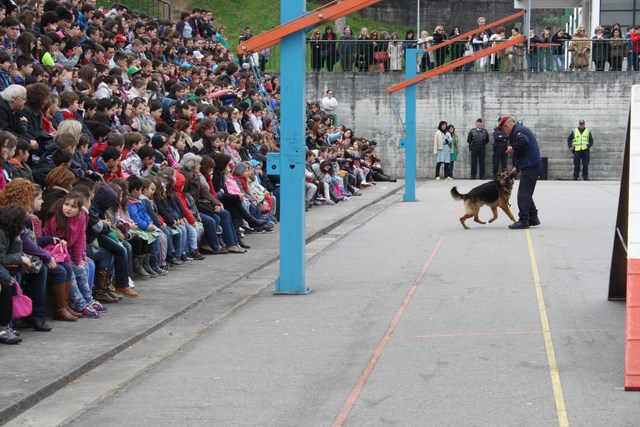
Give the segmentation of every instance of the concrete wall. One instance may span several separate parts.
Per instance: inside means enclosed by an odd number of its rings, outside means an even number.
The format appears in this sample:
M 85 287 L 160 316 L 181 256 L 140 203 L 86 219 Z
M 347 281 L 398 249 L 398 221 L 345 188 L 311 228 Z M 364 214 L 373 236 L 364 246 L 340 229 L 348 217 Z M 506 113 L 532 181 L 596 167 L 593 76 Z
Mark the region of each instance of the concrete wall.
M 617 180 L 621 177 L 623 153 L 629 113 L 630 85 L 640 83 L 640 73 L 614 72 L 523 73 L 449 73 L 418 84 L 417 94 L 417 178 L 433 178 L 435 168 L 435 156 L 433 152 L 433 136 L 439 121 L 444 120 L 456 126 L 463 149 L 455 166 L 454 175 L 459 178 L 468 178 L 470 170 L 469 155 L 465 138 L 478 117 L 482 118 L 491 134 L 499 116 L 513 115 L 537 134 L 542 156 L 549 158 L 549 179 L 572 179 L 572 158 L 566 142 L 568 136 L 582 118 L 594 135 L 594 146 L 591 153 L 590 178 L 604 180 Z M 328 88 L 332 88 L 340 104 L 338 112 L 339 120 L 355 130 L 356 134 L 378 141 L 385 171 L 399 177 L 404 176 L 404 150 L 396 147 L 403 130 L 394 109 L 391 96 L 386 94 L 386 88 L 405 79 L 403 74 L 333 73 L 308 74 L 307 83 L 307 98 L 320 99 Z M 404 91 L 395 95 L 402 121 L 406 121 L 404 109 Z M 491 144 L 487 148 L 486 171 L 491 172 Z

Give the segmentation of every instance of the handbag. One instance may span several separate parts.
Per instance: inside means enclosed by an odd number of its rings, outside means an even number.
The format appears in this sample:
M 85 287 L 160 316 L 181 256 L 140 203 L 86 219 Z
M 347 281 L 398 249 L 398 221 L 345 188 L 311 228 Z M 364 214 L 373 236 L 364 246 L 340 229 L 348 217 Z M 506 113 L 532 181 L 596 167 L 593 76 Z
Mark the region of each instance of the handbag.
M 54 259 L 57 263 L 64 262 L 70 262 L 70 257 L 68 253 L 67 246 L 65 241 L 61 241 L 60 243 L 47 245 L 43 249 L 49 253 Z
M 16 295 L 12 295 L 13 316 L 12 314 L 13 319 L 17 319 L 26 317 L 32 314 L 32 300 L 27 296 L 23 294 L 19 284 L 16 280 L 15 285 Z
M 33 255 L 27 255 L 29 254 L 25 255 L 31 260 L 31 266 L 26 268 L 25 267 L 24 273 L 27 274 L 38 274 L 40 271 L 43 265 L 43 261 L 40 257 Z

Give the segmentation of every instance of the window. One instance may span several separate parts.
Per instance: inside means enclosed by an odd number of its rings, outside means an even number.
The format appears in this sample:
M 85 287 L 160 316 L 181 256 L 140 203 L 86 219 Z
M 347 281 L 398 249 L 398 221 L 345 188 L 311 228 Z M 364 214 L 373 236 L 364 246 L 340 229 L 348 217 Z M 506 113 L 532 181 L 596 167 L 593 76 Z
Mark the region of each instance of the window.
M 640 0 L 601 0 L 600 23 L 604 26 L 611 25 L 615 23 L 620 23 L 623 27 L 640 24 Z

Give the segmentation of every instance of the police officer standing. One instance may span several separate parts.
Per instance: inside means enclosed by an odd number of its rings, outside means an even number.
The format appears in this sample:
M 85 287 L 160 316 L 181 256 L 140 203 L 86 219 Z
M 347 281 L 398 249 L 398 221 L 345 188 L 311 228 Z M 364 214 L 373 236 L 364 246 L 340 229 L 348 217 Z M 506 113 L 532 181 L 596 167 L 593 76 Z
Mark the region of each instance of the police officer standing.
M 483 126 L 483 120 L 480 118 L 476 120 L 476 128 L 470 130 L 468 136 L 467 140 L 471 154 L 471 179 L 476 179 L 477 173 L 479 173 L 479 178 L 484 180 L 485 170 L 485 147 L 489 142 L 489 136 L 487 131 Z
M 536 138 L 532 131 L 528 128 L 516 122 L 512 117 L 506 116 L 500 120 L 498 127 L 509 135 L 509 145 L 507 149 L 507 153 L 513 155 L 514 173 L 520 172 L 520 181 L 518 189 L 517 199 L 519 211 L 519 220 L 508 227 L 511 229 L 527 229 L 531 226 L 535 226 L 540 225 L 537 208 L 533 200 L 533 195 L 538 177 L 542 170 L 542 164 L 539 149 Z
M 496 126 L 493 132 L 494 143 L 493 150 L 493 168 L 492 170 L 493 176 L 497 176 L 500 171 L 507 170 L 508 153 L 506 152 L 509 140 L 509 135 L 502 131 L 499 126 Z M 498 123 L 499 121 L 502 119 L 498 119 Z
M 588 168 L 590 157 L 590 149 L 593 144 L 593 137 L 590 131 L 586 128 L 584 120 L 580 120 L 579 125 L 569 136 L 567 141 L 569 148 L 573 154 L 574 160 L 574 165 L 573 180 L 577 180 L 580 174 L 580 164 L 582 161 L 582 174 L 583 180 L 588 181 Z

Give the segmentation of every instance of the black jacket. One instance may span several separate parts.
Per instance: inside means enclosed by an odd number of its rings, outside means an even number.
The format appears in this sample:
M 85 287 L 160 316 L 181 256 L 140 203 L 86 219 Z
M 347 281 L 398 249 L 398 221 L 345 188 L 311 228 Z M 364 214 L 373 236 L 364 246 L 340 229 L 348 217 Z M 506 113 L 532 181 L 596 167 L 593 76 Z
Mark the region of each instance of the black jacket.
M 484 148 L 489 142 L 489 136 L 487 131 L 485 128 L 480 129 L 475 128 L 470 130 L 468 136 L 467 140 L 470 149 Z

